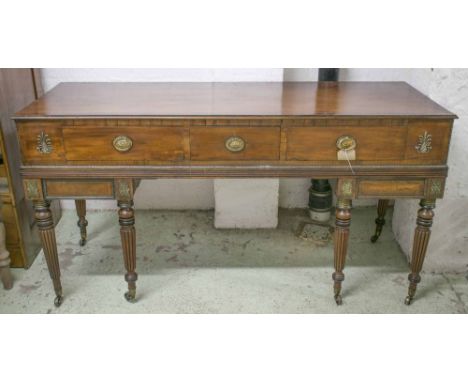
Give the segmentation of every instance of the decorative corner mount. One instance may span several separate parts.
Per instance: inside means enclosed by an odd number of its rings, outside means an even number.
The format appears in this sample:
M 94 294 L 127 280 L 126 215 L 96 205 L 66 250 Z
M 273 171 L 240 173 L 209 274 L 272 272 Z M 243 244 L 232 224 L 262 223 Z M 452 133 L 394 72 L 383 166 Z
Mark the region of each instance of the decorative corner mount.
M 427 196 L 433 198 L 441 198 L 443 195 L 444 182 L 440 179 L 432 179 L 428 181 L 429 185 Z
M 32 200 L 39 199 L 41 195 L 39 181 L 36 179 L 25 179 L 24 182 L 25 191 L 25 195 L 28 200 Z
M 424 131 L 424 134 L 419 136 L 418 140 L 418 144 L 414 148 L 420 153 L 429 153 L 432 149 L 432 135 L 430 134 L 426 131 Z
M 340 182 L 340 193 L 342 197 L 349 197 L 349 198 L 353 196 L 353 192 L 354 184 L 353 180 L 349 179 L 345 179 Z
M 127 182 L 119 182 L 119 193 L 121 197 L 126 198 L 130 198 L 130 188 Z
M 51 153 L 53 148 L 52 146 L 52 142 L 48 134 L 44 133 L 44 131 L 41 131 L 39 135 L 37 137 L 37 143 L 36 150 L 41 153 L 44 154 L 49 154 Z
M 123 200 L 127 201 L 133 199 L 133 192 L 132 181 L 128 179 L 116 179 L 115 182 L 115 189 L 116 199 L 121 201 Z

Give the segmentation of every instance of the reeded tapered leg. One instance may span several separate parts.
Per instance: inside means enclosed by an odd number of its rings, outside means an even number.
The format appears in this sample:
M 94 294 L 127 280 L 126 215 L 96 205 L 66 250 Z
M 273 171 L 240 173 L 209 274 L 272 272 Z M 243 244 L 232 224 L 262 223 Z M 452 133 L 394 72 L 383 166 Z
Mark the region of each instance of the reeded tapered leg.
M 80 241 L 80 246 L 84 246 L 86 244 L 87 238 L 87 228 L 88 223 L 86 219 L 86 200 L 75 200 L 76 210 L 79 219 L 77 223 L 77 224 L 80 229 L 81 240 Z
M 335 271 L 332 276 L 334 283 L 334 297 L 337 305 L 342 305 L 341 289 L 341 285 L 344 279 L 344 275 L 343 271 L 347 252 L 349 236 L 349 230 L 351 219 L 351 209 L 352 203 L 350 199 L 338 199 L 336 209 L 336 218 L 334 240 L 334 263 Z
M 49 201 L 40 200 L 34 201 L 35 217 L 41 240 L 45 257 L 47 264 L 50 276 L 52 280 L 56 296 L 54 303 L 56 307 L 60 306 L 63 300 L 62 289 L 60 278 L 60 271 L 55 233 L 54 225 Z
M 389 202 L 389 200 L 385 199 L 380 199 L 378 202 L 378 206 L 377 210 L 378 216 L 375 221 L 376 225 L 376 228 L 375 233 L 371 238 L 371 243 L 375 243 L 381 235 L 382 229 L 385 223 L 385 216 L 386 212 Z
M 120 230 L 124 260 L 124 264 L 127 272 L 125 278 L 128 284 L 128 292 L 125 293 L 125 297 L 128 302 L 135 302 L 137 273 L 135 272 L 136 266 L 136 234 L 134 224 L 135 223 L 133 205 L 133 201 L 118 201 L 119 211 L 119 216 Z
M 421 279 L 420 274 L 423 264 L 431 232 L 430 228 L 432 225 L 434 214 L 433 210 L 435 207 L 435 200 L 423 199 L 419 202 L 421 207 L 418 211 L 417 224 L 415 231 L 412 253 L 411 268 L 411 272 L 408 276 L 409 284 L 408 295 L 405 300 L 405 305 L 410 305 L 414 297 L 417 287 L 417 285 Z

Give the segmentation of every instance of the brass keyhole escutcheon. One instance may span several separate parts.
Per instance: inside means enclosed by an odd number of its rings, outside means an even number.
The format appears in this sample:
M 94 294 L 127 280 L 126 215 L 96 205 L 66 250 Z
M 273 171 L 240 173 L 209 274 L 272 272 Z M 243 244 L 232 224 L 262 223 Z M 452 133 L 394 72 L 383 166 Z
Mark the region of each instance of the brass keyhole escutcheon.
M 117 136 L 113 141 L 113 147 L 118 151 L 124 153 L 122 152 L 127 152 L 132 148 L 133 144 L 133 143 L 132 139 L 126 136 Z
M 353 137 L 349 136 L 342 136 L 337 139 L 336 145 L 339 150 L 350 151 L 350 150 L 354 150 L 356 147 L 356 141 Z
M 240 137 L 235 136 L 228 138 L 225 142 L 225 146 L 227 150 L 234 153 L 243 151 L 245 147 L 245 141 Z

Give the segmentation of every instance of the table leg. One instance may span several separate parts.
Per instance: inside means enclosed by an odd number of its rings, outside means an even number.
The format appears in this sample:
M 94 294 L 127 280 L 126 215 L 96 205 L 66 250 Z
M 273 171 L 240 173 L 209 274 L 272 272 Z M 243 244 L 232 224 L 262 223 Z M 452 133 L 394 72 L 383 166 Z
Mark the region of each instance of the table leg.
M 80 246 L 84 246 L 86 244 L 87 238 L 87 228 L 88 223 L 86 219 L 86 200 L 75 200 L 76 209 L 79 220 L 78 220 L 77 224 L 80 229 L 81 240 L 80 241 Z
M 127 301 L 134 302 L 136 294 L 136 282 L 138 277 L 135 271 L 136 267 L 136 234 L 134 225 L 135 221 L 134 216 L 133 201 L 118 201 L 119 210 L 118 214 L 119 214 L 120 231 L 123 251 L 124 263 L 127 272 L 125 275 L 125 279 L 128 284 L 128 290 L 124 295 Z
M 433 210 L 435 207 L 435 200 L 427 199 L 421 199 L 420 204 L 421 208 L 418 210 L 417 223 L 414 236 L 411 264 L 411 272 L 408 276 L 409 283 L 408 295 L 405 300 L 405 305 L 410 305 L 414 297 L 417 287 L 417 285 L 421 279 L 420 275 L 425 257 L 431 231 L 430 228 L 432 225 L 434 214 Z
M 377 207 L 378 216 L 375 221 L 376 225 L 376 228 L 375 233 L 371 238 L 371 243 L 375 243 L 381 235 L 382 229 L 385 223 L 385 216 L 389 202 L 389 200 L 387 199 L 380 199 L 378 202 L 378 209 Z
M 50 202 L 45 200 L 34 200 L 35 217 L 41 240 L 45 257 L 47 264 L 50 276 L 52 280 L 56 296 L 54 303 L 56 307 L 60 306 L 63 300 L 62 289 L 60 278 L 60 271 L 54 225 L 52 214 L 50 207 Z
M 349 229 L 351 221 L 351 208 L 352 204 L 351 199 L 345 199 L 339 198 L 337 202 L 336 211 L 336 218 L 334 238 L 334 263 L 335 271 L 332 276 L 334 283 L 334 297 L 337 305 L 342 305 L 341 288 L 341 284 L 344 279 L 344 275 L 343 271 L 347 252 L 349 236 Z

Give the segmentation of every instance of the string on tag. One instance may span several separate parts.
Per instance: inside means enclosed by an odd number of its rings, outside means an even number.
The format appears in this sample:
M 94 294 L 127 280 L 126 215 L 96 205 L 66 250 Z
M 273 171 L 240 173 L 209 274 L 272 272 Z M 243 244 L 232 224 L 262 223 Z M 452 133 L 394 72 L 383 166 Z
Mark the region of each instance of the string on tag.
M 348 163 L 348 165 L 353 175 L 355 175 L 355 173 L 352 166 L 348 156 L 348 150 L 344 150 L 344 152 L 346 159 Z

